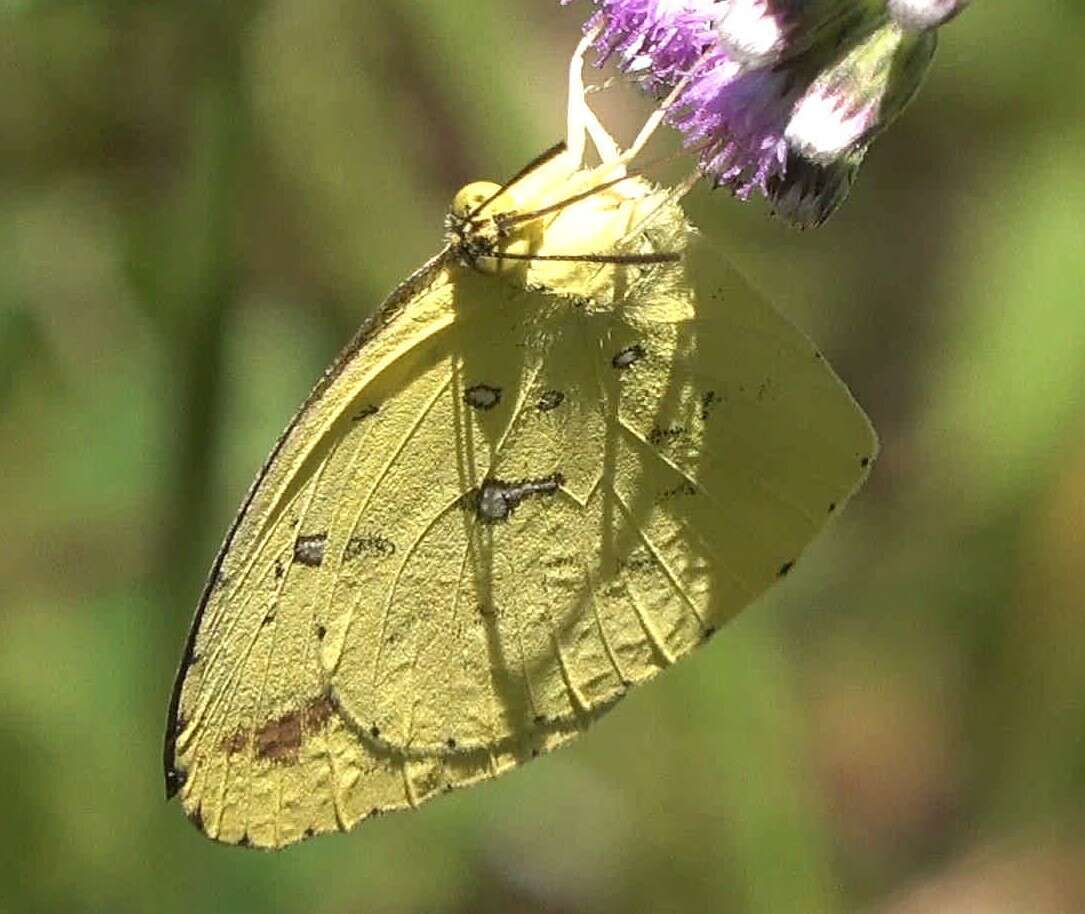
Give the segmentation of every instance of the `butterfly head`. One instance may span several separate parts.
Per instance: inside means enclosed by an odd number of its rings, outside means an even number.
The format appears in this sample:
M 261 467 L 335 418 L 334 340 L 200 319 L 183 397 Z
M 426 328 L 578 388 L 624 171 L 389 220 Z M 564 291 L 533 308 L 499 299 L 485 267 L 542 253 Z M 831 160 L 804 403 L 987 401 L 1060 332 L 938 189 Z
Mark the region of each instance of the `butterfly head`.
M 455 196 L 446 219 L 446 236 L 452 250 L 462 264 L 481 269 L 483 261 L 494 256 L 498 250 L 501 232 L 497 221 L 491 211 L 498 197 L 503 195 L 502 186 L 489 181 L 476 181 L 463 187 Z

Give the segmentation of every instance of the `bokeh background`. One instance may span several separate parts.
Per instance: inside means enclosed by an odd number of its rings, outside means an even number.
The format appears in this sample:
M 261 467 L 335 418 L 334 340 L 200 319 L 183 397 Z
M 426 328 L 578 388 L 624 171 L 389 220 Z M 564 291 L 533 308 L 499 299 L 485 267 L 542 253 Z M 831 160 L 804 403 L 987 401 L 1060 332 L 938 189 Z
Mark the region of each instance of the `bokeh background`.
M 272 0 L 223 4 L 202 0 L 0 1 L 0 671 L 0 911 L 475 912 L 706 911 L 742 914 L 1071 914 L 1085 910 L 1085 150 L 1085 8 L 1076 0 L 977 3 L 945 31 L 932 76 L 916 103 L 875 148 L 849 203 L 825 229 L 801 235 L 767 218 L 764 207 L 698 188 L 688 203 L 695 220 L 776 304 L 817 339 L 880 429 L 884 452 L 868 486 L 780 587 L 689 660 L 629 698 L 576 745 L 489 785 L 272 856 L 206 842 L 162 796 L 159 742 L 173 673 L 211 555 L 251 476 L 311 382 L 378 300 L 437 247 L 447 201 L 462 182 L 508 174 L 562 133 L 564 70 L 587 8 L 542 0 Z M 627 138 L 645 106 L 622 88 L 606 115 Z

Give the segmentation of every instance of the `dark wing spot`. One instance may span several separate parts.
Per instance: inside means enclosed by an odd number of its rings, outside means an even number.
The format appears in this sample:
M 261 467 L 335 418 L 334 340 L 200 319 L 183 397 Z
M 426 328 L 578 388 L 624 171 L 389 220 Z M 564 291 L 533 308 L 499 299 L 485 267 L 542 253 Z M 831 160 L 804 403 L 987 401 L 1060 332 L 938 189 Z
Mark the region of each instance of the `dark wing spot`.
M 701 402 L 701 409 L 700 414 L 702 420 L 707 420 L 713 408 L 719 402 L 720 397 L 713 389 L 702 395 Z
M 480 489 L 467 493 L 464 504 L 473 508 L 477 518 L 483 523 L 492 524 L 507 520 L 522 501 L 529 497 L 555 494 L 565 480 L 559 472 L 536 480 L 524 480 L 512 483 L 494 479 L 486 480 Z
M 237 846 L 242 847 L 249 847 L 251 842 L 247 833 L 244 833 L 237 843 Z
M 794 565 L 794 561 L 788 561 L 783 564 L 780 568 L 778 572 L 778 577 L 783 577 L 792 569 Z
M 308 839 L 314 836 L 315 832 L 312 827 L 307 827 L 303 833 L 303 838 Z
M 323 624 L 317 623 L 315 627 L 316 635 L 319 640 L 323 640 L 327 632 L 327 628 Z
M 709 625 L 704 629 L 703 634 L 704 639 L 707 640 L 709 639 L 716 633 L 717 629 L 715 626 Z
M 374 725 L 370 729 L 370 736 L 374 739 L 379 739 L 381 732 L 380 728 Z
M 449 737 L 446 742 L 449 749 L 455 749 L 457 745 L 456 741 L 453 737 Z
M 321 731 L 336 711 L 329 695 L 325 694 L 309 702 L 299 711 L 292 711 L 274 720 L 269 721 L 252 733 L 246 729 L 239 729 L 221 743 L 221 748 L 229 755 L 238 754 L 247 748 L 251 737 L 257 757 L 275 762 L 292 763 L 297 761 L 298 752 L 302 744 L 303 734 L 313 734 Z
M 680 496 L 691 496 L 697 494 L 697 490 L 693 483 L 687 480 L 682 480 L 680 483 L 663 491 L 660 496 L 660 501 L 665 501 Z
M 613 368 L 623 370 L 628 368 L 645 357 L 646 353 L 643 347 L 639 344 L 635 344 L 621 350 L 613 356 L 612 361 Z
M 656 561 L 652 554 L 641 548 L 635 547 L 627 556 L 617 558 L 616 567 L 619 573 L 627 571 L 634 573 L 652 571 L 656 568 Z
M 280 580 L 284 576 L 285 572 L 284 568 L 280 560 L 276 559 L 274 566 L 274 576 L 276 580 Z
M 478 384 L 467 389 L 464 395 L 464 400 L 466 404 L 477 410 L 487 410 L 492 408 L 500 402 L 502 393 L 501 389 L 485 384 Z
M 378 412 L 379 407 L 375 405 L 367 405 L 360 410 L 351 417 L 352 422 L 358 422 L 370 417 Z
M 656 447 L 669 446 L 680 440 L 683 436 L 687 434 L 687 427 L 676 424 L 664 427 L 655 424 L 648 435 L 648 439 L 649 443 Z
M 511 515 L 512 505 L 506 497 L 504 488 L 492 480 L 484 484 L 479 493 L 476 513 L 480 520 L 487 523 L 492 523 L 505 520 Z
M 267 722 L 256 731 L 254 739 L 257 757 L 277 762 L 295 762 L 302 739 L 302 723 L 300 711 L 293 711 L 275 720 Z
M 294 559 L 302 565 L 310 567 L 318 567 L 322 564 L 327 537 L 326 533 L 299 536 L 295 542 L 294 551 Z
M 274 621 L 275 617 L 275 610 L 271 608 L 265 615 L 262 620 L 261 625 L 265 626 L 269 624 Z
M 565 394 L 558 390 L 551 389 L 543 392 L 540 397 L 537 404 L 537 409 L 541 412 L 548 412 L 560 406 L 563 402 L 565 398 Z
M 865 468 L 869 466 L 870 462 L 871 462 L 869 457 L 863 457 L 860 461 L 861 468 Z
M 828 508 L 828 512 L 831 513 L 835 511 L 837 506 L 835 502 L 829 504 Z
M 379 534 L 367 534 L 352 537 L 348 542 L 344 552 L 344 561 L 351 561 L 361 557 L 384 558 L 393 556 L 397 550 L 394 542 Z

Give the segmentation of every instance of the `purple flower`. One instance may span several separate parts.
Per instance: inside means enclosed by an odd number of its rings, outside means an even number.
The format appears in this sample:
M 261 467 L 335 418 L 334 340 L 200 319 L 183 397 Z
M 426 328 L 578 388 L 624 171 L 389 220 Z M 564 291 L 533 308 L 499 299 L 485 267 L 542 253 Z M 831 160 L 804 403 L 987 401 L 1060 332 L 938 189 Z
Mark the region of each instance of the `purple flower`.
M 697 149 L 703 170 L 714 178 L 717 185 L 727 185 L 741 199 L 746 199 L 755 188 L 765 192 L 769 179 L 783 173 L 787 156 L 787 145 L 784 135 L 790 109 L 794 101 L 794 89 L 789 89 L 786 72 L 765 68 L 749 69 L 718 50 L 680 94 L 668 119 L 683 134 L 685 146 Z
M 713 0 L 603 0 L 585 25 L 585 32 L 599 30 L 594 44 L 600 55 L 599 66 L 614 56 L 621 70 L 640 79 L 648 90 L 657 93 L 674 85 L 693 68 L 717 39 L 712 27 L 720 4 Z
M 674 89 L 666 120 L 681 132 L 685 146 L 696 151 L 703 172 L 744 200 L 756 189 L 770 198 L 776 213 L 804 225 L 820 223 L 843 201 L 870 142 L 896 116 L 921 83 L 933 50 L 933 29 L 956 14 L 969 0 L 599 0 L 584 30 L 593 33 L 601 64 L 609 59 L 653 95 Z

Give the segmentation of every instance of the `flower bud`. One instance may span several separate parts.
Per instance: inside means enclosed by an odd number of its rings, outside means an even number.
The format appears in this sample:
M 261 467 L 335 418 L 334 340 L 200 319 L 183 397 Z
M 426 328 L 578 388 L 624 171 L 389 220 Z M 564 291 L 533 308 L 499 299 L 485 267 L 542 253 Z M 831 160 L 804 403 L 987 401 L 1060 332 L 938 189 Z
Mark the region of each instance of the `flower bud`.
M 856 178 L 866 152 L 865 147 L 849 152 L 834 161 L 822 164 L 813 162 L 793 152 L 789 154 L 784 173 L 770 181 L 766 190 L 773 214 L 800 228 L 818 227 L 829 218 L 847 197 Z
M 936 28 L 958 13 L 969 0 L 596 0 L 596 10 L 587 23 L 603 61 L 613 56 L 620 69 L 652 93 L 680 86 L 666 113 L 666 121 L 681 132 L 685 147 L 696 150 L 702 172 L 718 186 L 725 186 L 743 200 L 756 190 L 767 195 L 776 213 L 803 226 L 822 223 L 846 197 L 870 143 L 899 115 L 918 89 L 930 65 L 937 41 Z
M 699 60 L 716 39 L 713 27 L 722 5 L 714 0 L 598 0 L 596 10 L 585 24 L 585 32 L 596 32 L 595 47 L 600 54 L 599 65 L 613 57 L 621 70 L 637 80 L 650 92 L 657 93 L 676 84 Z M 564 5 L 572 0 L 561 0 Z
M 954 17 L 968 4 L 969 0 L 888 0 L 887 7 L 890 16 L 904 29 L 911 31 L 928 31 L 940 26 Z
M 720 12 L 716 28 L 720 47 L 732 58 L 748 66 L 762 66 L 797 57 L 820 43 L 837 48 L 863 31 L 870 31 L 884 15 L 884 0 L 729 0 L 718 5 Z
M 892 21 L 875 32 L 837 62 L 817 76 L 796 103 L 785 131 L 790 148 L 811 161 L 825 163 L 835 160 L 847 152 L 867 144 L 896 118 L 918 89 L 929 67 L 936 44 L 936 34 L 928 32 L 917 33 L 906 31 Z

